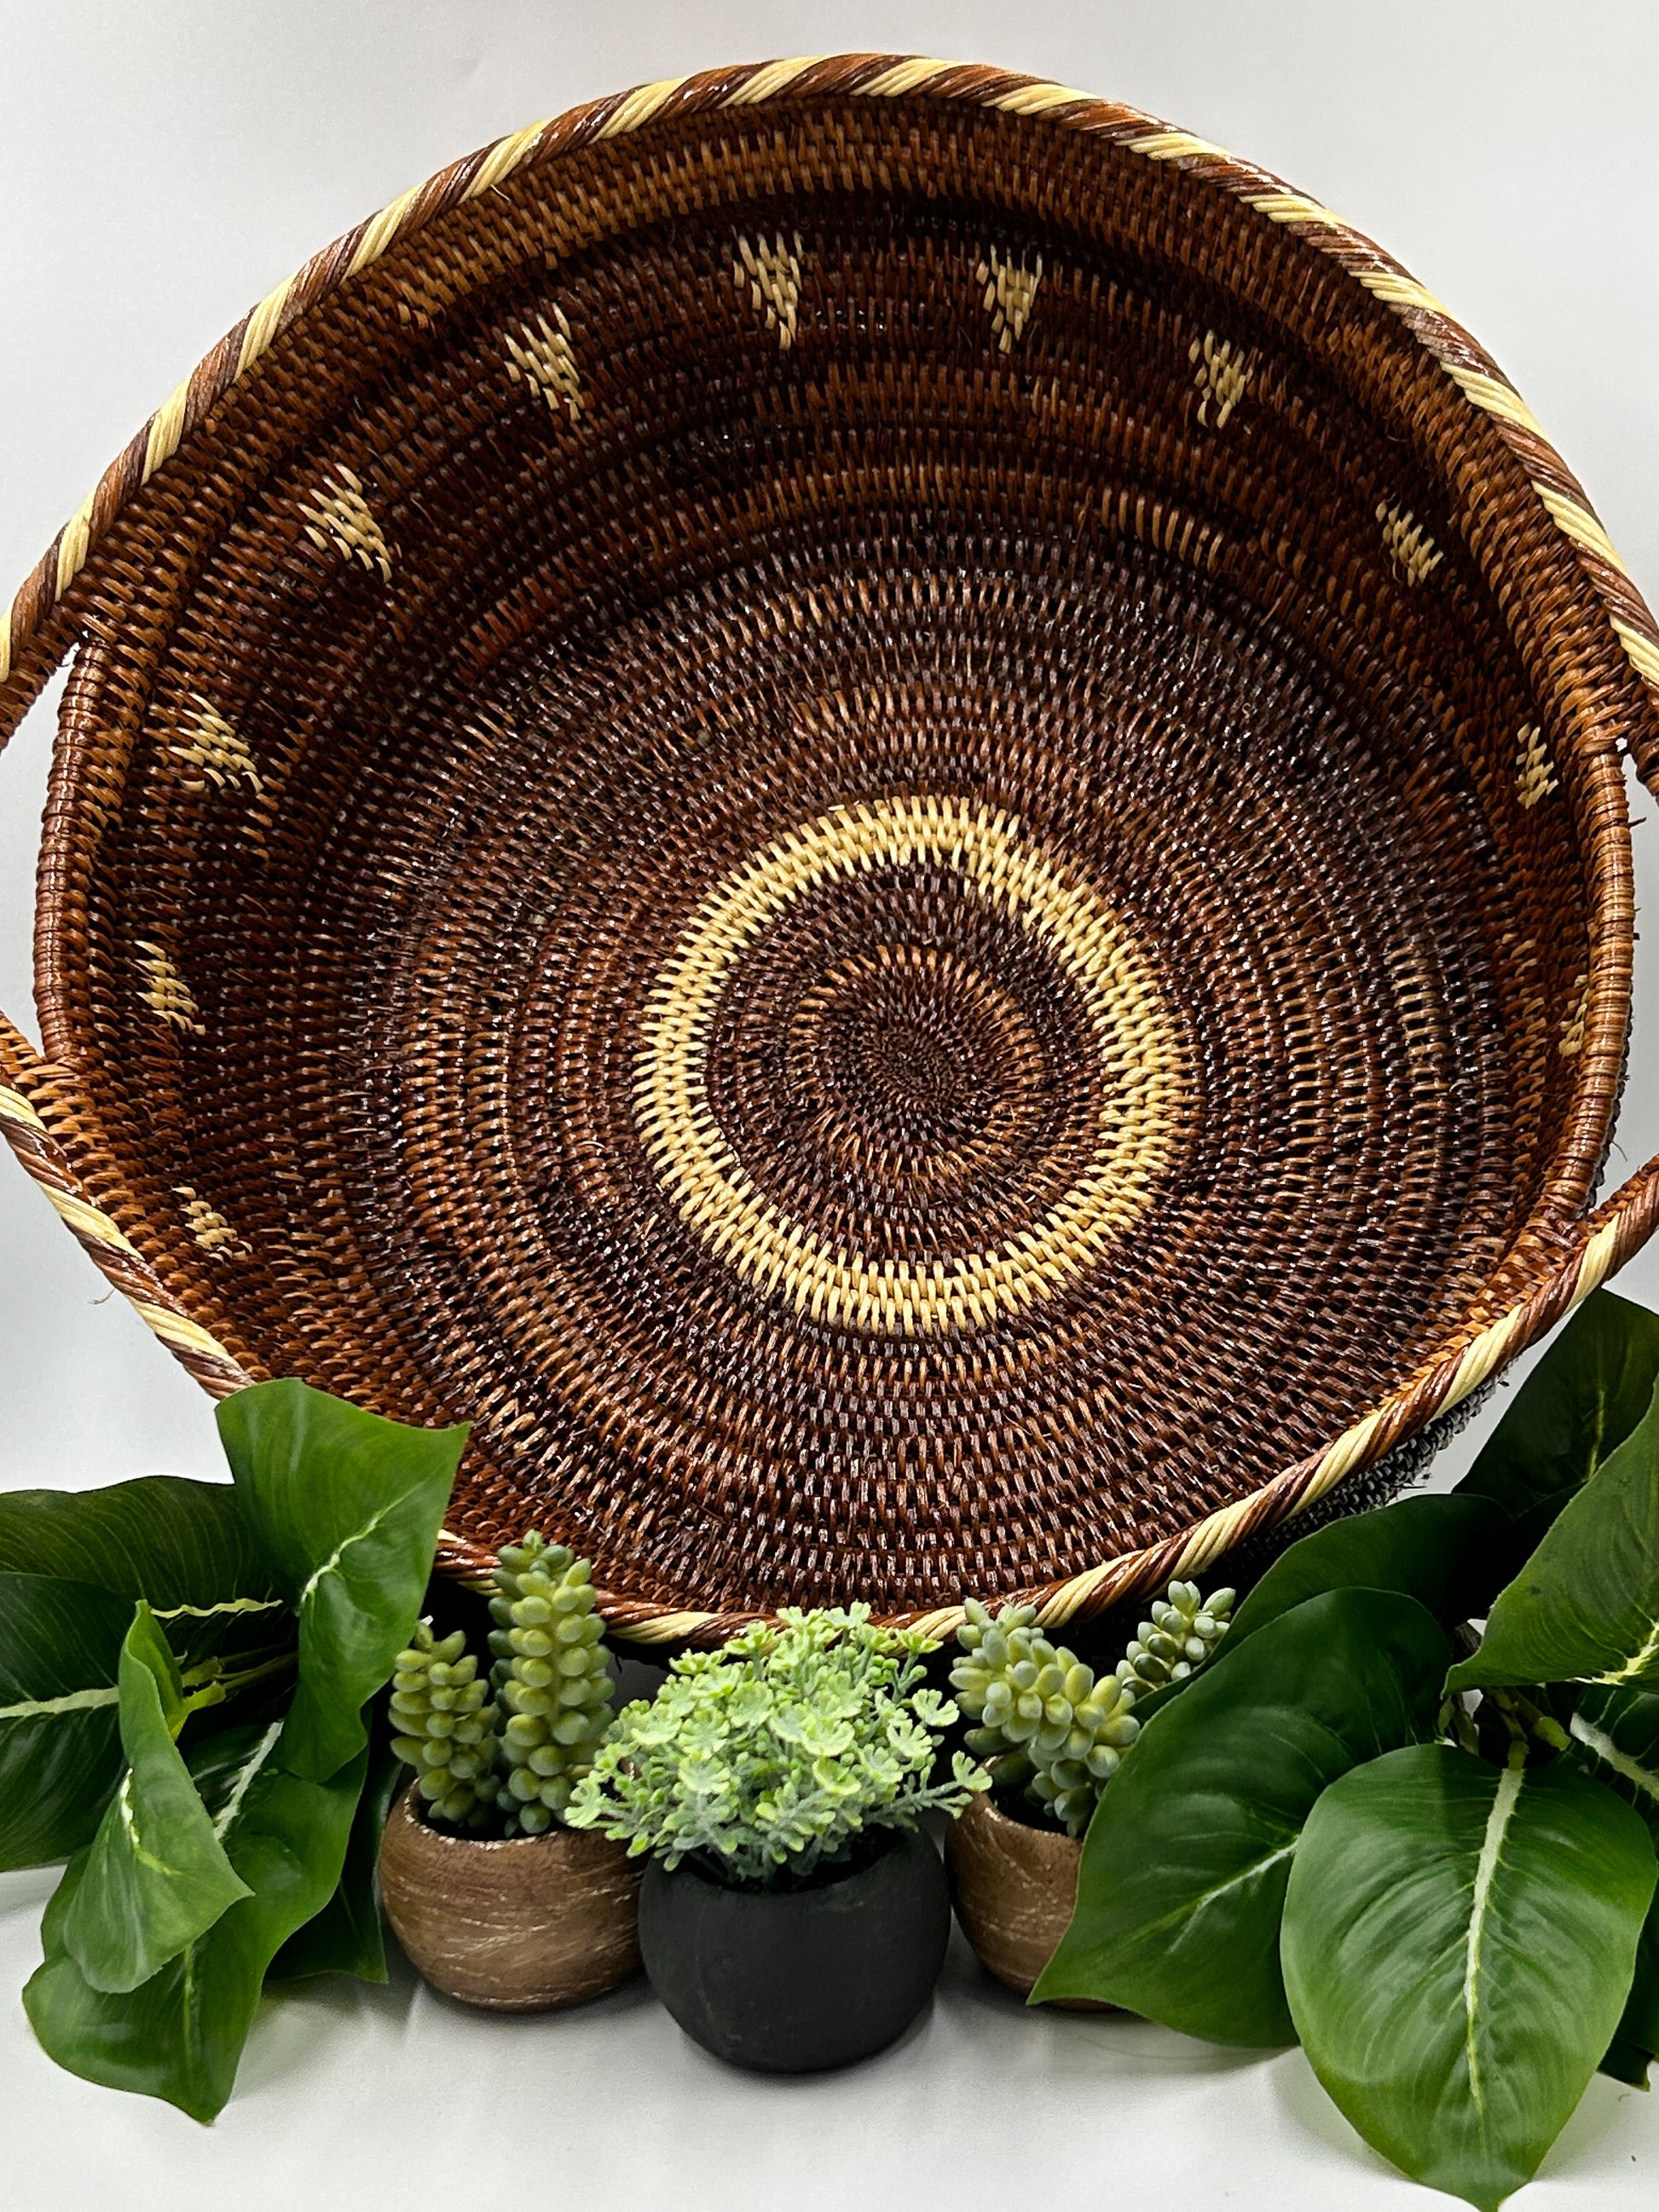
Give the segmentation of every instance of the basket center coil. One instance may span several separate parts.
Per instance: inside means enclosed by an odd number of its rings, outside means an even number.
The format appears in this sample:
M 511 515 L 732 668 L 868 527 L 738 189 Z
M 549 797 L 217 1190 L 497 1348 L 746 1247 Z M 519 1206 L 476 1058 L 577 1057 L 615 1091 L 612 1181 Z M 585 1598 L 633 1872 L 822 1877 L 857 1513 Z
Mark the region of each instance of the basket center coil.
M 653 1000 L 635 1095 L 641 1129 L 681 1217 L 756 1286 L 782 1290 L 813 1318 L 908 1333 L 975 1325 L 1036 1302 L 1082 1268 L 1145 1211 L 1170 1152 L 1181 1094 L 1177 1044 L 1151 969 L 1097 897 L 1066 882 L 1001 814 L 960 802 L 901 798 L 852 805 L 787 834 L 721 885 L 700 911 Z M 709 1028 L 732 970 L 802 891 L 827 883 L 858 893 L 872 870 L 947 869 L 1012 928 L 1040 937 L 1082 998 L 1098 1071 L 1087 1165 L 1060 1197 L 1000 1248 L 930 1256 L 921 1249 L 880 1256 L 790 1217 L 757 1189 L 711 1111 L 706 1068 Z M 985 981 L 970 971 L 958 984 L 943 963 L 904 945 L 878 947 L 870 985 L 885 985 L 894 1011 L 866 1046 L 864 1078 L 899 1093 L 898 1125 L 842 1139 L 872 1180 L 891 1181 L 895 1165 L 924 1201 L 930 1173 L 961 1168 L 963 1150 L 947 1139 L 936 1163 L 926 1158 L 928 1107 L 942 1087 L 945 1102 L 982 1106 L 985 1123 L 1006 1122 L 1058 1076 L 1017 1006 L 985 1005 Z M 977 1046 L 992 1067 L 974 1066 L 958 1088 L 959 1056 Z M 1013 1025 L 1019 1050 L 1004 1073 L 994 1061 Z M 926 1027 L 940 1018 L 962 1031 L 934 1042 Z M 814 1024 L 835 1020 L 834 1003 L 814 1011 Z M 925 1160 L 911 1166 L 904 1157 L 920 1146 Z M 899 1160 L 884 1160 L 896 1137 Z

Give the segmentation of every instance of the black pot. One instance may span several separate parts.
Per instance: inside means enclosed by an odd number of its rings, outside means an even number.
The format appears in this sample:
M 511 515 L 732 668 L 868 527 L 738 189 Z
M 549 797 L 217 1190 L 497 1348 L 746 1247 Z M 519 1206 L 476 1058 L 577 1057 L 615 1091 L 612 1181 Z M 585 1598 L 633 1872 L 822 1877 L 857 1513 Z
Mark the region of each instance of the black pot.
M 645 1966 L 655 1991 L 679 2026 L 706 2049 L 733 2065 L 763 2072 L 800 2073 L 845 2065 L 891 2044 L 921 2010 L 939 1975 L 947 1945 L 951 1915 L 946 1877 L 937 1851 L 925 1834 L 896 1829 L 873 1860 L 794 1891 L 763 1892 L 720 1886 L 686 1861 L 671 1873 L 653 1861 L 644 1878 L 639 1905 L 639 1936 Z

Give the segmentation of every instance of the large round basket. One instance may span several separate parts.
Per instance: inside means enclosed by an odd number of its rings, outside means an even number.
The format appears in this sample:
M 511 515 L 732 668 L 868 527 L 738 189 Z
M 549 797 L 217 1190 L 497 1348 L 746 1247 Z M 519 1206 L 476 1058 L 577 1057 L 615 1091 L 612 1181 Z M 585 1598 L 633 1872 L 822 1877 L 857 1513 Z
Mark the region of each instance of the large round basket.
M 860 56 L 721 70 L 596 102 L 462 160 L 325 251 L 235 327 L 119 456 L 19 595 L 0 641 L 0 736 L 70 654 L 40 878 L 40 1053 L 5 1030 L 0 1119 L 76 1235 L 210 1391 L 289 1372 L 403 1418 L 474 1421 L 443 1559 L 468 1573 L 531 1523 L 592 1555 L 611 1623 L 647 1638 L 712 1638 L 783 1604 L 854 1601 L 943 1630 L 963 1595 L 1035 1597 L 1049 1621 L 1097 1612 L 1298 1510 L 1468 1392 L 1621 1261 L 1654 1224 L 1655 1167 L 1592 1212 L 1620 1079 L 1630 999 L 1632 885 L 1620 755 L 1653 763 L 1659 635 L 1577 486 L 1497 367 L 1416 282 L 1314 199 L 1138 112 L 989 69 Z

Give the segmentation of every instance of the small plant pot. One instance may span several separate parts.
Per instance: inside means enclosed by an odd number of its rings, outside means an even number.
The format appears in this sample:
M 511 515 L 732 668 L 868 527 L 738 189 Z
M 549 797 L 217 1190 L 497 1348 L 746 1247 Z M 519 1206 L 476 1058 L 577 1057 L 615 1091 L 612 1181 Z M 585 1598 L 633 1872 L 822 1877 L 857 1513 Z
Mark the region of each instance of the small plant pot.
M 392 1927 L 417 1971 L 435 1988 L 468 2005 L 525 2013 L 567 2008 L 598 1996 L 625 1982 L 639 1967 L 638 1901 L 641 1869 L 622 1844 L 596 1834 L 555 1826 L 540 1837 L 487 1841 L 441 1832 L 424 1819 L 417 1790 L 412 1784 L 395 1804 L 383 1837 L 379 1862 L 382 1897 Z
M 857 1868 L 797 1890 L 770 1893 L 721 1887 L 686 1861 L 671 1873 L 654 1862 L 646 1875 L 640 1903 L 640 1942 L 653 1987 L 672 2017 L 698 2044 L 734 2066 L 763 2073 L 806 2073 L 844 2065 L 879 2051 L 896 2039 L 925 2006 L 942 1965 L 950 1930 L 949 1893 L 943 1867 L 930 1839 L 917 1832 L 896 1831 L 877 1857 Z
M 1022 1996 L 1028 1996 L 1068 1926 L 1075 1905 L 1082 1840 L 1023 1821 L 1000 1810 L 987 1796 L 978 1796 L 947 1831 L 946 1852 L 955 1912 L 972 1947 L 988 1972 Z M 1090 2000 L 1050 2000 L 1059 2009 L 1097 2011 L 1113 2009 Z

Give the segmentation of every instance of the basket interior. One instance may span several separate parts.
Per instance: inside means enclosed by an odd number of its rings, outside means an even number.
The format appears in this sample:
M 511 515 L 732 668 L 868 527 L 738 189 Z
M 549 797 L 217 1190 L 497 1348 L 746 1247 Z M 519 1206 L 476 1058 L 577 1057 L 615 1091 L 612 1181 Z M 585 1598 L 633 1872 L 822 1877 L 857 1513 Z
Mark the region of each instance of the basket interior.
M 735 1610 L 862 1596 L 886 1612 L 1033 1587 L 1174 1534 L 1321 1446 L 1544 1265 L 1592 1186 L 1619 1068 L 1581 1050 L 1591 994 L 1623 989 L 1610 908 L 1626 836 L 1616 764 L 1581 741 L 1557 673 L 1572 566 L 1514 465 L 1395 316 L 1299 240 L 1174 169 L 1018 116 L 845 100 L 672 121 L 564 156 L 434 222 L 297 323 L 161 477 L 112 560 L 64 714 L 40 952 L 46 1042 L 96 1101 L 95 1187 L 205 1322 L 257 1372 L 295 1372 L 393 1413 L 477 1423 L 451 1526 L 484 1546 L 538 1524 L 596 1555 L 602 1581 L 645 1603 Z

